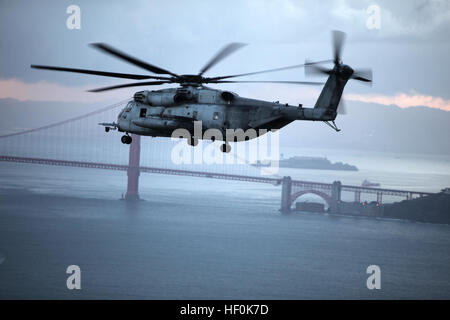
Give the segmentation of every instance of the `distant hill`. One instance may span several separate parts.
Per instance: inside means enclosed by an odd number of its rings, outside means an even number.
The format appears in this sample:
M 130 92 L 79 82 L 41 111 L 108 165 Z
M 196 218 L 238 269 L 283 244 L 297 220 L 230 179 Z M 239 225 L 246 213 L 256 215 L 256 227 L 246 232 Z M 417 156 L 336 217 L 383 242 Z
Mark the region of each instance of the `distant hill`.
M 336 133 L 322 122 L 297 121 L 280 130 L 280 146 L 294 146 L 310 148 L 334 148 L 394 152 L 450 154 L 450 144 L 448 140 L 450 133 L 450 112 L 424 107 L 417 107 L 402 109 L 398 107 L 347 101 L 346 106 L 347 114 L 337 118 L 336 123 L 343 131 Z M 33 128 L 83 114 L 105 106 L 115 101 L 92 104 L 48 102 L 18 101 L 11 99 L 0 99 L 0 134 L 16 131 L 27 128 Z M 115 119 L 104 119 L 110 121 Z
M 347 115 L 338 116 L 336 123 L 343 131 L 336 133 L 323 123 L 317 122 L 298 121 L 284 128 L 280 133 L 281 145 L 300 146 L 311 148 L 338 148 L 376 151 L 418 153 L 450 154 L 450 145 L 449 141 L 450 131 L 450 112 L 426 107 L 414 107 L 402 109 L 396 106 L 388 106 L 369 103 L 353 102 L 346 102 Z
M 426 197 L 403 201 L 391 204 L 383 205 L 384 212 L 383 216 L 392 218 L 396 218 L 414 221 L 436 223 L 450 224 L 450 194 L 438 193 Z

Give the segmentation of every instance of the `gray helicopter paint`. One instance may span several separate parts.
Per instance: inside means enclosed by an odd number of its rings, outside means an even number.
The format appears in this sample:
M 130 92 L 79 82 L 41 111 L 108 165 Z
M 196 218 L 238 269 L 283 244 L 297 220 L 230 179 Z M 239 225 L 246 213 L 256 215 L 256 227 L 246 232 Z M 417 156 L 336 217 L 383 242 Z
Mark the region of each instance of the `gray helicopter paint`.
M 301 106 L 284 105 L 279 103 L 241 97 L 232 92 L 213 89 L 203 86 L 188 86 L 150 91 L 141 91 L 136 93 L 133 100 L 123 109 L 119 115 L 117 124 L 109 124 L 123 132 L 151 136 L 169 137 L 175 129 L 182 128 L 186 129 L 193 135 L 193 121 L 201 121 L 203 132 L 209 129 L 219 129 L 225 138 L 227 129 L 238 129 L 247 130 L 251 128 L 271 130 L 280 128 L 295 120 L 330 121 L 336 119 L 336 111 L 343 89 L 348 78 L 340 75 L 332 74 L 329 78 L 314 108 L 305 108 Z
M 347 82 L 353 73 L 353 69 L 346 65 L 339 66 L 341 69 L 341 73 L 338 77 L 338 66 L 335 66 L 334 71 L 337 73 L 332 73 L 329 77 L 325 85 L 327 89 L 322 91 L 315 105 L 315 108 L 330 108 L 336 110 L 339 104 L 342 94 L 344 88 Z

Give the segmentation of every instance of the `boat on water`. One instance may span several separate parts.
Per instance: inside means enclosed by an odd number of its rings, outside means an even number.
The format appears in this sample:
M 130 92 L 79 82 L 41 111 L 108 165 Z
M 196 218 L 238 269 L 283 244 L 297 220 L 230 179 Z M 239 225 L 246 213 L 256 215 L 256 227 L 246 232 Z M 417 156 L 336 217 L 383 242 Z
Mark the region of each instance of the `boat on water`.
M 362 183 L 361 186 L 364 187 L 380 187 L 380 183 L 375 183 L 368 181 L 370 180 L 365 179 Z

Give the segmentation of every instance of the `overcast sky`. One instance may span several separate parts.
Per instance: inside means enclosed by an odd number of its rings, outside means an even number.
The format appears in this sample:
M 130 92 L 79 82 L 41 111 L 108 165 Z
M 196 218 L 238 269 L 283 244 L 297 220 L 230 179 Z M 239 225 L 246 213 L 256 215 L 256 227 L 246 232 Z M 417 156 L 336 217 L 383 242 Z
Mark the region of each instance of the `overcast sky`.
M 207 76 L 213 76 L 254 71 L 302 63 L 305 59 L 322 60 L 331 58 L 330 31 L 336 29 L 347 32 L 347 40 L 343 55 L 344 62 L 354 67 L 372 67 L 374 76 L 374 84 L 371 88 L 352 81 L 345 90 L 347 99 L 398 105 L 402 107 L 421 105 L 450 110 L 450 60 L 450 1 L 429 0 L 387 1 L 297 1 L 293 0 L 203 1 L 105 1 L 60 1 L 0 1 L 0 98 L 12 98 L 21 100 L 98 102 L 124 98 L 141 89 L 123 89 L 108 93 L 86 93 L 85 89 L 126 82 L 125 80 L 30 69 L 29 64 L 43 64 L 142 74 L 147 72 L 89 48 L 87 44 L 94 42 L 105 42 L 144 60 L 177 73 L 196 73 L 216 51 L 229 42 L 244 42 L 249 44 L 207 72 Z M 313 104 L 320 89 L 287 85 L 267 85 L 246 84 L 242 85 L 222 85 L 218 88 L 230 89 L 244 96 L 294 103 Z M 298 70 L 261 75 L 241 80 L 305 80 L 304 70 Z M 81 30 L 71 30 L 66 27 L 67 7 L 74 4 L 81 8 Z M 371 4 L 380 7 L 380 29 L 368 29 L 367 20 L 372 16 L 366 10 Z

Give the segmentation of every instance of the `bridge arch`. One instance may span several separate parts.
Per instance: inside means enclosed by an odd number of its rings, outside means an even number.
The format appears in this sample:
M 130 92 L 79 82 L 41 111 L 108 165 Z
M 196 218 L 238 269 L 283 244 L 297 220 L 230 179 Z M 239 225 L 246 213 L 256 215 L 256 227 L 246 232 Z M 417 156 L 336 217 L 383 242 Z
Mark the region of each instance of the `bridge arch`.
M 290 207 L 295 201 L 295 200 L 305 194 L 313 194 L 317 195 L 323 199 L 330 208 L 331 204 L 331 196 L 321 191 L 315 190 L 302 190 L 304 191 L 299 191 L 292 194 L 291 196 Z

